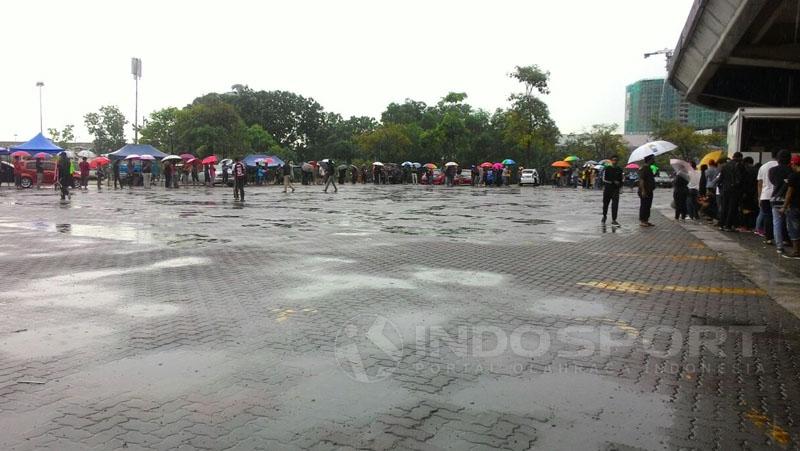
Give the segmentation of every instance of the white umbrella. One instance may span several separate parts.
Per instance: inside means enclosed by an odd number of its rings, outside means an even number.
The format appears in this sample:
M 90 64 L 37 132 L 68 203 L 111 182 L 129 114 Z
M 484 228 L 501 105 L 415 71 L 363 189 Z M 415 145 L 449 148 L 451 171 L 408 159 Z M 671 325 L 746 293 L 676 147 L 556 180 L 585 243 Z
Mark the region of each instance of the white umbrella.
M 172 160 L 182 160 L 182 158 L 180 156 L 176 155 L 169 155 L 165 157 L 160 161 L 164 162 Z
M 594 170 L 595 169 L 599 170 L 604 169 L 604 165 L 598 164 L 594 166 Z
M 384 164 L 380 162 L 374 162 L 373 165 L 376 166 L 384 166 Z
M 140 159 L 141 158 L 140 156 L 135 154 L 130 154 L 132 155 L 128 155 L 125 159 L 126 160 Z
M 321 162 L 328 163 L 330 162 L 330 160 L 326 158 L 326 159 L 321 160 Z
M 447 167 L 452 166 L 457 166 L 459 165 L 455 162 L 448 162 L 444 165 Z
M 151 155 L 141 155 L 140 158 L 142 160 L 152 161 L 155 160 L 155 157 Z
M 409 161 L 405 161 L 407 162 L 402 163 L 402 166 L 406 167 L 410 167 L 413 166 L 413 163 Z
M 683 160 L 679 159 L 670 159 L 670 164 L 673 169 L 677 172 L 684 172 L 688 173 L 692 170 L 691 165 L 687 162 Z
M 94 152 L 87 150 L 83 150 L 77 153 L 78 157 L 92 158 L 96 157 L 96 154 Z
M 75 153 L 74 152 L 69 150 L 66 150 L 62 152 L 70 159 L 75 159 L 76 157 Z
M 646 157 L 651 155 L 655 157 L 671 151 L 677 148 L 675 144 L 665 141 L 656 141 L 647 143 L 639 147 L 632 152 L 627 163 L 631 163 L 644 160 Z

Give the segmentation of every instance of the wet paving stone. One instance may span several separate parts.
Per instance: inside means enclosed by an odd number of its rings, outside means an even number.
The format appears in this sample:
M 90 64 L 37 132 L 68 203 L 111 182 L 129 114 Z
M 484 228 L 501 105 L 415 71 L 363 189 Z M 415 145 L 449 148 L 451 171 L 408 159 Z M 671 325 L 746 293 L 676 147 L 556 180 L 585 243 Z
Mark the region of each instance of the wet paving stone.
M 633 192 L 622 193 L 621 228 L 600 225 L 600 192 L 549 188 L 496 188 L 344 185 L 336 195 L 307 185 L 288 195 L 278 187 L 251 187 L 245 204 L 234 203 L 228 188 L 76 192 L 69 203 L 59 203 L 55 194 L 1 188 L 0 253 L 5 264 L 0 287 L 0 443 L 2 449 L 407 449 L 797 449 L 800 438 L 797 417 L 800 321 L 771 297 L 769 288 L 755 283 L 692 229 L 655 213 L 656 228 L 639 229 L 636 219 L 638 200 Z M 668 206 L 670 194 L 662 191 L 656 203 Z

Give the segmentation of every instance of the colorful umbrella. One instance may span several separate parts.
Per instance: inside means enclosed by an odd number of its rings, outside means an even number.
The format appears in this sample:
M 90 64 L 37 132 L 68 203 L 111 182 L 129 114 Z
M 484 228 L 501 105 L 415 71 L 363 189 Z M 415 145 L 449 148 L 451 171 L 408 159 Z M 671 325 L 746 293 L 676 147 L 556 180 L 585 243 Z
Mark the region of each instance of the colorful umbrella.
M 48 159 L 50 158 L 50 154 L 44 153 L 45 152 L 40 152 L 34 155 L 35 160 L 36 159 Z
M 435 164 L 431 163 L 428 163 L 424 165 L 425 168 L 430 169 L 437 169 L 437 166 Z
M 640 169 L 639 165 L 638 165 L 635 163 L 630 163 L 624 167 L 626 168 L 624 169 L 633 169 L 637 170 Z
M 720 159 L 723 155 L 723 151 L 721 150 L 716 150 L 718 151 L 713 151 L 705 155 L 701 160 L 699 165 L 697 166 L 700 166 L 704 164 L 710 166 L 710 161 L 719 161 Z
M 573 156 L 568 156 L 562 161 L 570 162 L 574 162 L 580 160 L 580 158 L 576 156 L 572 155 Z
M 12 155 L 9 155 L 13 158 L 19 157 L 20 158 L 29 158 L 30 156 L 30 154 L 28 152 L 24 151 L 16 151 L 10 154 Z
M 215 155 L 211 155 L 211 156 L 206 157 L 202 160 L 202 164 L 205 165 L 210 165 L 208 164 L 214 165 L 212 164 L 217 164 L 218 160 L 216 156 Z
M 564 161 L 557 161 L 551 164 L 551 166 L 555 168 L 570 168 L 571 166 L 572 165 L 568 162 Z
M 489 162 L 485 162 L 481 164 L 480 167 L 485 168 L 491 168 L 493 165 L 493 163 Z
M 180 154 L 180 158 L 186 161 L 196 158 L 193 154 L 187 153 L 182 153 L 184 154 Z
M 514 160 L 510 159 L 506 159 L 502 161 L 502 164 L 507 165 L 516 165 L 516 163 Z

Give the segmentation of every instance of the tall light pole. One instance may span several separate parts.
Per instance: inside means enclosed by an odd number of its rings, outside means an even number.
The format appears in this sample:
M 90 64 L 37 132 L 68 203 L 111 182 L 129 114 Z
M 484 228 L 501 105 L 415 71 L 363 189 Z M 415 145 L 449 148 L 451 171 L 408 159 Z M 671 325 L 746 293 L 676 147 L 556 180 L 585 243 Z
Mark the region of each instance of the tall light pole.
M 138 144 L 138 82 L 141 77 L 142 67 L 142 63 L 140 58 L 132 58 L 131 63 L 131 72 L 135 81 L 135 118 L 134 131 L 135 135 L 134 140 L 134 144 Z
M 35 84 L 39 89 L 39 101 L 40 123 L 40 133 L 43 133 L 43 118 L 42 97 L 42 87 L 44 86 L 44 82 L 39 81 Z

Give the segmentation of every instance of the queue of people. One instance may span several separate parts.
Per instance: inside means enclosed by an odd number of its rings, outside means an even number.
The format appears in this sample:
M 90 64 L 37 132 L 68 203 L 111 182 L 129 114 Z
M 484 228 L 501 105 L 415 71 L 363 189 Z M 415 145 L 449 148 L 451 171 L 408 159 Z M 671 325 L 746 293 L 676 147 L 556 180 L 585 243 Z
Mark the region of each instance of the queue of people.
M 740 152 L 735 152 L 730 160 L 725 157 L 698 167 L 693 162 L 689 170 L 676 172 L 673 188 L 673 204 L 676 220 L 706 220 L 715 223 L 723 232 L 751 232 L 763 237 L 766 245 L 774 245 L 778 254 L 790 259 L 800 259 L 800 155 L 793 155 L 787 150 L 773 152 L 771 160 L 757 167 L 751 157 L 744 157 Z

